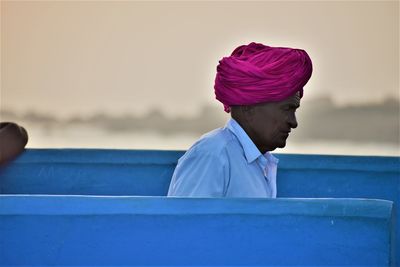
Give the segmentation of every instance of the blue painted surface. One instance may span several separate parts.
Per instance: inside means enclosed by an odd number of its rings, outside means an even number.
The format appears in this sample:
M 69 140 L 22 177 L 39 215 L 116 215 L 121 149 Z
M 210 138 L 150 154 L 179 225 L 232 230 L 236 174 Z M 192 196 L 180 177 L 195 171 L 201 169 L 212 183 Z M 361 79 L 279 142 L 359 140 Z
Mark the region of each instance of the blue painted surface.
M 177 159 L 185 152 L 181 151 L 149 151 L 115 150 L 53 149 L 55 150 L 30 149 L 9 165 L 0 168 L 0 194 L 54 194 L 77 195 L 107 195 L 111 196 L 136 195 L 165 196 Z M 300 155 L 291 155 L 277 154 L 280 161 L 278 173 L 278 197 L 335 198 L 367 198 L 392 200 L 395 204 L 395 213 L 400 214 L 400 157 L 375 157 Z M 400 243 L 400 231 L 396 231 L 395 243 Z M 395 214 L 396 228 L 400 227 L 400 221 Z M 396 251 L 397 262 L 400 262 L 399 247 Z
M 32 266 L 45 265 L 92 266 L 145 265 L 168 265 L 172 266 L 203 265 L 234 265 L 273 266 L 280 265 L 327 266 L 390 266 L 390 238 L 392 202 L 380 200 L 331 199 L 195 199 L 152 197 L 44 196 L 2 195 L 0 206 L 0 265 L 28 265 Z
M 0 194 L 69 194 L 96 195 L 137 195 L 166 196 L 170 180 L 178 158 L 184 153 L 179 151 L 151 151 L 117 150 L 53 149 L 29 149 L 16 160 L 0 169 Z
M 169 183 L 178 158 L 185 152 L 181 151 L 108 150 L 63 149 L 30 149 L 9 165 L 0 168 L 0 194 L 73 194 L 96 195 L 140 195 L 165 196 L 168 190 Z M 278 196 L 283 197 L 313 197 L 361 197 L 378 198 L 382 197 L 394 201 L 400 201 L 400 157 L 365 157 L 343 156 L 299 155 L 278 154 L 280 161 L 278 173 Z

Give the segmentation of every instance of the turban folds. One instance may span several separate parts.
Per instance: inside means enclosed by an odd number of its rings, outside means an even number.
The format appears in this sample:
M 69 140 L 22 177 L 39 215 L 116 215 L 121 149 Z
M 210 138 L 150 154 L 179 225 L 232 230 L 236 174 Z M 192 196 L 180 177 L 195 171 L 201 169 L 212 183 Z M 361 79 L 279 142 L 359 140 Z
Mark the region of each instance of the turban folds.
M 303 93 L 303 87 L 308 81 L 312 73 L 312 62 L 305 50 L 281 47 L 272 47 L 253 42 L 248 45 L 243 45 L 236 48 L 229 57 L 225 57 L 220 60 L 217 69 L 217 73 L 214 86 L 216 99 L 223 103 L 226 112 L 230 112 L 230 106 L 241 105 L 252 105 L 267 102 L 274 102 L 284 100 L 299 91 L 301 97 Z

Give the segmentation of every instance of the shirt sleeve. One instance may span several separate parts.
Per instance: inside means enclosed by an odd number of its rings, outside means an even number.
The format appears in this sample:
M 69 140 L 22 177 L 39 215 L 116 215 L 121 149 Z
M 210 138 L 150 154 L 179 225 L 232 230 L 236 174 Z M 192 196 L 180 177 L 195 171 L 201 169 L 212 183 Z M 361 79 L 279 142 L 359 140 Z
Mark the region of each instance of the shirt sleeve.
M 168 193 L 168 196 L 193 197 L 224 197 L 226 190 L 226 181 L 228 181 L 227 164 L 220 156 L 210 153 L 191 153 L 193 154 L 183 156 L 179 161 L 172 178 Z

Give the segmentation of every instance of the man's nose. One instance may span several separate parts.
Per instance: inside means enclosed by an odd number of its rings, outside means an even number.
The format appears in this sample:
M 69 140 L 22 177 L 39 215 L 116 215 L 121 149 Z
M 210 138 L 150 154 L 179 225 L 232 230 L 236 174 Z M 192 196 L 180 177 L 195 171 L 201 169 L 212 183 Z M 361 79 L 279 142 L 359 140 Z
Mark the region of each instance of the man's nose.
M 294 113 L 291 117 L 290 115 L 288 122 L 290 127 L 292 128 L 296 128 L 298 126 L 297 119 L 295 114 Z

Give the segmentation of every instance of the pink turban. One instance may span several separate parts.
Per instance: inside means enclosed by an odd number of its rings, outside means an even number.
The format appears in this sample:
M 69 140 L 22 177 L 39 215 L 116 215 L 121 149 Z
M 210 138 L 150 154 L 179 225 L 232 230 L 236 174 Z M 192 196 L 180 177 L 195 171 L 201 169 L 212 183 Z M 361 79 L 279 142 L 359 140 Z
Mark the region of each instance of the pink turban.
M 279 47 L 272 47 L 253 42 L 248 45 L 243 45 L 236 48 L 232 53 L 230 57 L 225 57 L 220 60 L 217 69 L 217 73 L 214 86 L 216 99 L 223 103 L 226 112 L 230 112 L 230 106 L 241 105 L 250 105 L 267 102 L 281 101 L 291 96 L 299 91 L 302 97 L 303 91 L 303 87 L 308 81 L 312 73 L 312 63 L 310 58 L 304 50 L 298 49 Z

